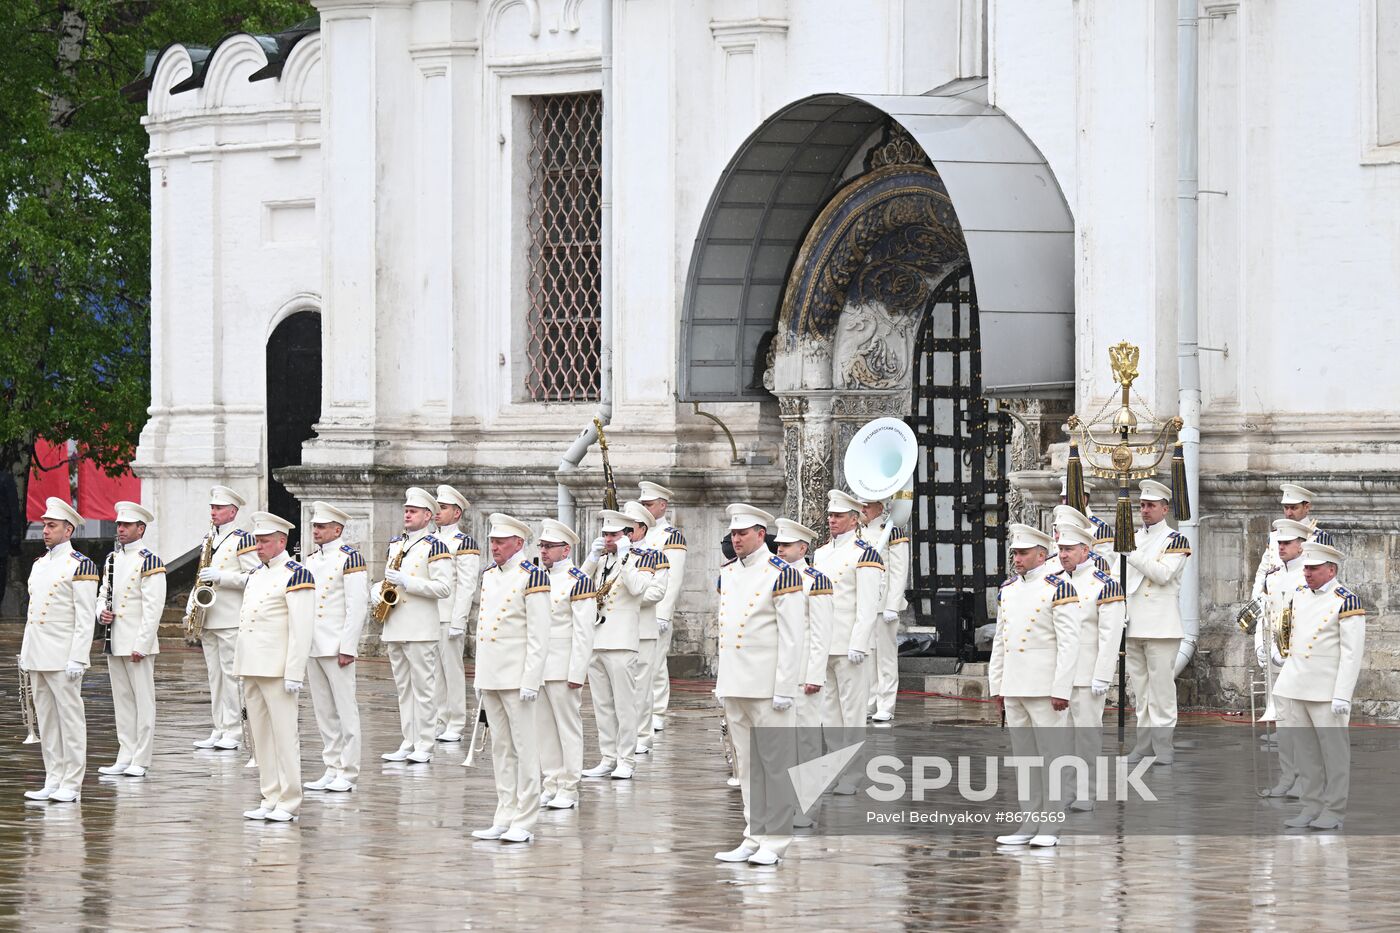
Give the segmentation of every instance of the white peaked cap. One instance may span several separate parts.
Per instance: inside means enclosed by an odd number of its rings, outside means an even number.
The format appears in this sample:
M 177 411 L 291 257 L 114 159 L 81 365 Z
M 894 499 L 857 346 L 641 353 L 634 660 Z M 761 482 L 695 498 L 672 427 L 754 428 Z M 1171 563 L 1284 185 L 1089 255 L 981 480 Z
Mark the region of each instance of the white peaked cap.
M 155 521 L 154 514 L 136 502 L 123 500 L 115 503 L 116 512 L 115 521 L 120 522 L 139 522 L 148 524 Z
M 767 512 L 747 504 L 738 503 L 727 506 L 726 511 L 730 517 L 729 530 L 738 530 L 750 528 L 757 526 L 766 527 L 775 522 L 774 516 Z
M 289 534 L 294 527 L 294 523 L 269 512 L 259 511 L 252 514 L 251 519 L 253 526 L 252 532 L 255 536 L 280 533 Z
M 66 501 L 56 497 L 47 497 L 46 502 L 46 511 L 40 518 L 66 521 L 73 526 L 75 530 L 84 523 L 84 518 Z
M 1066 505 L 1058 505 L 1053 510 L 1053 524 L 1057 526 L 1064 525 L 1073 525 L 1083 528 L 1092 528 L 1092 523 L 1086 515 L 1073 507 Z
M 542 520 L 540 534 L 537 540 L 542 544 L 546 542 L 567 544 L 576 548 L 579 543 L 579 536 L 573 530 L 563 523 L 553 519 L 546 518 Z
M 421 508 L 436 512 L 437 508 L 437 499 L 425 490 L 419 487 L 409 487 L 406 492 L 404 506 Z
M 489 528 L 488 537 L 495 538 L 519 537 L 525 541 L 531 541 L 532 533 L 528 525 L 522 521 L 504 513 L 492 513 L 489 517 Z
M 209 505 L 232 506 L 242 509 L 246 504 L 245 498 L 230 488 L 222 485 L 217 485 L 211 488 Z
M 350 515 L 344 511 L 326 502 L 318 500 L 312 502 L 312 512 L 311 523 L 316 524 L 324 524 L 337 523 L 343 526 L 348 524 L 350 520 Z
M 789 543 L 804 542 L 808 544 L 813 544 L 818 536 L 815 531 L 795 521 L 785 518 L 780 518 L 776 520 L 777 532 L 774 541 L 778 543 Z
M 828 512 L 835 512 L 862 511 L 865 503 L 856 497 L 841 490 L 832 489 L 828 494 Z
M 1303 486 L 1295 484 L 1285 483 L 1280 488 L 1282 493 L 1281 504 L 1285 505 L 1305 503 L 1310 503 L 1314 501 L 1314 494 Z
M 1313 566 L 1330 563 L 1340 566 L 1344 558 L 1342 552 L 1333 546 L 1309 541 L 1303 545 L 1303 565 L 1308 566 Z
M 1282 541 L 1289 540 L 1309 540 L 1313 531 L 1303 523 L 1287 519 L 1280 519 L 1273 522 L 1273 529 L 1278 540 Z
M 639 500 L 643 502 L 651 501 L 659 499 L 663 499 L 669 502 L 673 497 L 672 491 L 665 487 L 655 483 L 647 481 L 639 482 Z
M 1033 547 L 1043 547 L 1048 551 L 1055 548 L 1055 543 L 1051 537 L 1038 529 L 1028 525 L 1013 523 L 1007 526 L 1009 538 L 1008 546 L 1013 549 L 1017 549 Z
M 1058 544 L 1062 546 L 1069 545 L 1084 545 L 1092 547 L 1095 542 L 1094 532 L 1077 524 L 1062 522 L 1055 523 L 1055 529 L 1059 536 Z
M 636 521 L 628 515 L 620 511 L 604 509 L 598 513 L 602 522 L 600 532 L 605 533 L 611 533 L 620 532 L 636 526 Z
M 622 505 L 622 512 L 634 520 L 634 528 L 637 522 L 649 530 L 655 523 L 655 518 L 639 501 L 629 500 Z
M 452 486 L 443 484 L 436 488 L 436 502 L 458 506 L 464 513 L 470 508 L 470 501 Z
M 1161 482 L 1150 479 L 1145 479 L 1139 484 L 1140 500 L 1172 501 L 1172 496 L 1170 488 Z

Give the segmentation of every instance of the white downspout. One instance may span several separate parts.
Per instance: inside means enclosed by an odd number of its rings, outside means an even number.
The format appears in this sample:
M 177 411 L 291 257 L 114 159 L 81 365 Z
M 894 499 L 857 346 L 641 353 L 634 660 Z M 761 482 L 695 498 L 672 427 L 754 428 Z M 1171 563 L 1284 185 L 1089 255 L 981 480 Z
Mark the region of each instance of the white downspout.
M 612 152 L 613 148 L 612 118 L 613 88 L 613 0 L 603 0 L 601 7 L 601 88 L 602 106 L 601 127 L 600 258 L 600 378 L 598 419 L 605 425 L 609 424 L 612 412 L 613 342 L 612 338 L 613 282 Z M 562 481 L 562 475 L 576 468 L 597 437 L 597 429 L 590 422 L 564 453 L 558 468 L 557 505 L 558 520 L 577 531 L 575 502 L 572 493 Z
M 1182 443 L 1192 517 L 1180 523 L 1179 531 L 1189 539 L 1193 554 L 1184 566 L 1180 598 L 1183 636 L 1174 668 L 1179 676 L 1195 653 L 1200 627 L 1200 573 L 1199 518 L 1202 508 L 1199 490 L 1199 460 L 1201 397 L 1197 311 L 1198 277 L 1198 0 L 1178 0 L 1177 42 L 1178 46 L 1178 282 L 1177 305 L 1179 392 L 1179 412 L 1184 424 L 1179 437 Z

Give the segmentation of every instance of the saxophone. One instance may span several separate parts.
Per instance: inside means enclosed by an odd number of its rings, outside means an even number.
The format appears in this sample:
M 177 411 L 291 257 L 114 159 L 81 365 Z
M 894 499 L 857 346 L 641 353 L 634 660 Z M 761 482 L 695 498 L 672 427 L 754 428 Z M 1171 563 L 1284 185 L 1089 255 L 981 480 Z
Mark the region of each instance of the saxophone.
M 1279 627 L 1275 632 L 1275 641 L 1281 656 L 1286 659 L 1290 656 L 1291 633 L 1293 625 L 1293 603 L 1291 599 L 1284 609 Z
M 196 568 L 196 581 L 188 600 L 183 621 L 186 645 L 196 645 L 202 636 L 207 609 L 217 600 L 217 592 L 211 585 L 198 583 L 198 574 L 212 565 L 216 527 L 211 523 L 210 530 L 205 534 L 199 561 Z
M 399 587 L 385 580 L 382 585 L 379 601 L 374 604 L 371 614 L 374 620 L 382 625 L 388 618 L 392 610 L 400 600 L 400 594 Z M 402 542 L 400 550 L 390 561 L 387 569 L 392 570 L 400 569 L 408 548 Z

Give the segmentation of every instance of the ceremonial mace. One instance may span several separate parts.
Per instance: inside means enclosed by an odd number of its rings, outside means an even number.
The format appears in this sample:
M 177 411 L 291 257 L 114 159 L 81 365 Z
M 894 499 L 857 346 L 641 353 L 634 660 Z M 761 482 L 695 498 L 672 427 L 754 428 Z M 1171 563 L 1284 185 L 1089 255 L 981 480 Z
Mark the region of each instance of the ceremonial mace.
M 1095 477 L 1116 480 L 1118 489 L 1114 529 L 1114 549 L 1119 555 L 1119 580 L 1127 605 L 1127 554 L 1136 548 L 1130 482 L 1153 477 L 1167 453 L 1167 443 L 1173 444 L 1171 464 L 1173 514 L 1178 521 L 1190 518 L 1190 505 L 1180 433 L 1184 422 L 1178 415 L 1158 424 L 1155 414 L 1131 388 L 1139 373 L 1140 349 L 1124 340 L 1108 349 L 1112 374 L 1121 391 L 1118 408 L 1111 418 L 1107 416 L 1115 401 L 1111 395 L 1095 416 L 1086 420 L 1072 414 L 1066 424 L 1070 445 L 1066 482 L 1067 504 L 1086 515 L 1085 470 Z M 1128 627 L 1126 618 L 1120 642 L 1118 673 L 1118 741 L 1124 741 L 1126 701 L 1126 639 Z M 1143 417 L 1131 405 L 1135 398 Z

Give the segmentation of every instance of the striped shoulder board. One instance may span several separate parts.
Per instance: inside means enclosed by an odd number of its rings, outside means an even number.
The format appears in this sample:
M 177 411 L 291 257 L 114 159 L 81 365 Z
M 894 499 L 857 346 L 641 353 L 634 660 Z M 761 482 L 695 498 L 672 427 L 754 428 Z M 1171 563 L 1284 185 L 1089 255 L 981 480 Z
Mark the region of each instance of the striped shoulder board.
M 285 566 L 291 573 L 287 583 L 287 592 L 310 588 L 314 590 L 314 578 L 308 569 L 296 562 L 289 560 Z
M 391 538 L 389 542 L 391 544 L 399 542 L 404 539 L 404 535 L 399 535 Z
M 1342 602 L 1338 615 L 1338 619 L 1365 614 L 1358 596 L 1339 584 L 1334 587 L 1334 593 L 1340 598 Z
M 1113 577 L 1102 571 L 1095 571 L 1094 578 L 1103 585 L 1100 589 L 1097 599 L 1099 604 L 1122 600 L 1126 597 L 1121 587 Z
M 238 554 L 241 555 L 247 553 L 256 549 L 256 539 L 252 534 L 244 530 L 240 529 L 233 532 L 233 536 L 237 538 Z
M 868 567 L 872 566 L 884 570 L 884 565 L 877 551 L 862 539 L 856 538 L 855 544 L 862 549 L 862 553 L 856 565 L 858 567 Z
M 655 572 L 663 570 L 669 570 L 670 566 L 661 551 L 649 549 L 642 549 L 638 559 L 639 569 Z
M 1312 537 L 1313 542 L 1330 546 L 1335 546 L 1335 539 L 1332 534 L 1319 528 L 1314 530 Z
M 349 545 L 342 545 L 339 550 L 347 556 L 345 562 L 342 568 L 342 573 L 348 573 L 366 571 L 366 563 L 360 553 L 353 547 Z
M 910 543 L 911 539 L 907 531 L 896 526 L 892 531 L 888 545 L 892 546 L 904 543 Z
M 428 559 L 430 562 L 439 559 L 450 558 L 452 555 L 447 546 L 439 539 L 432 535 L 428 535 L 429 546 Z
M 772 590 L 774 596 L 780 596 L 795 592 L 800 592 L 804 589 L 797 569 L 787 564 L 778 557 L 772 557 L 769 563 L 779 568 L 779 573 L 774 582 Z
M 476 542 L 470 535 L 460 531 L 454 536 L 457 541 L 456 553 L 458 556 L 467 555 L 480 555 L 480 550 Z
M 809 595 L 833 595 L 833 587 L 831 581 L 824 574 L 809 565 L 803 572 L 812 579 L 810 591 L 808 591 Z
M 1095 540 L 1108 540 L 1114 537 L 1113 529 L 1104 521 L 1096 516 L 1089 518 L 1095 529 Z
M 528 595 L 539 592 L 550 592 L 549 574 L 543 569 L 529 560 L 521 560 L 519 568 L 529 574 L 523 594 Z
M 571 601 L 594 597 L 596 593 L 596 588 L 591 578 L 576 566 L 571 566 L 568 571 L 570 576 L 574 577 L 575 583 L 570 594 Z
M 73 549 L 71 556 L 77 563 L 72 580 L 97 580 L 99 575 L 95 563 L 88 557 Z
M 1055 587 L 1052 605 L 1058 605 L 1072 601 L 1077 602 L 1078 598 L 1077 592 L 1070 581 L 1066 578 L 1062 578 L 1056 574 L 1048 574 L 1044 579 L 1046 584 Z
M 666 530 L 668 532 L 668 536 L 662 547 L 663 550 L 671 550 L 673 549 L 686 550 L 687 547 L 685 537 L 679 529 L 669 525 Z
M 771 556 L 769 563 L 781 571 L 789 566 L 783 559 L 777 556 Z
M 1186 537 L 1178 532 L 1172 532 L 1169 537 L 1163 553 L 1179 553 L 1190 555 L 1191 551 L 1190 543 Z
M 141 549 L 139 552 L 143 559 L 141 571 L 142 577 L 160 573 L 165 573 L 166 569 L 162 561 L 158 556 L 146 549 Z

